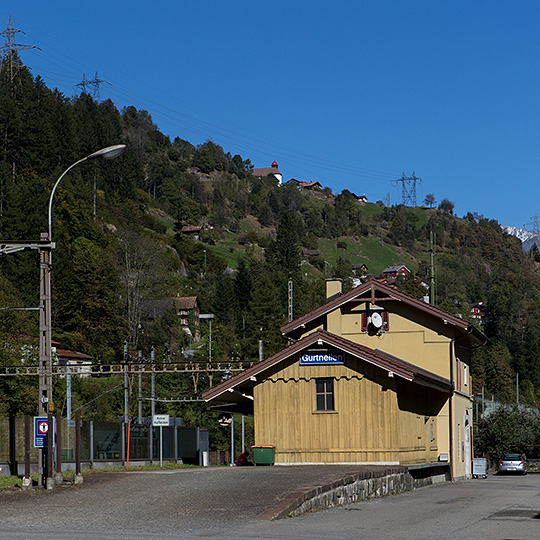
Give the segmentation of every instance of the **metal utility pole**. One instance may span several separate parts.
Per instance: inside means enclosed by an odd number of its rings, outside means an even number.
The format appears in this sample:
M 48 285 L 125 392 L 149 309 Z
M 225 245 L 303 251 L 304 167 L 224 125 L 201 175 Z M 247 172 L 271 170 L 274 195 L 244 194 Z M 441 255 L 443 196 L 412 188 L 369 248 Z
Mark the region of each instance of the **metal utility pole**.
M 112 84 L 104 80 L 99 79 L 98 77 L 98 73 L 96 72 L 94 79 L 90 81 L 89 82 L 93 89 L 93 98 L 97 100 L 98 102 L 100 99 L 100 84 L 104 83 L 110 86 L 112 86 Z
M 46 416 L 53 410 L 52 393 L 51 319 L 51 280 L 50 276 L 51 264 L 51 251 L 54 247 L 47 233 L 42 233 L 40 242 L 10 242 L 0 243 L 0 255 L 31 249 L 35 249 L 39 252 L 40 260 L 40 303 L 38 308 L 39 312 L 39 354 L 38 375 L 39 379 L 38 412 L 39 416 Z M 43 476 L 44 455 L 46 455 L 46 449 L 38 448 L 38 469 L 39 483 L 41 484 Z M 24 309 L 36 309 L 34 308 L 20 308 Z
M 71 374 L 69 367 L 66 367 L 66 390 L 67 410 L 66 417 L 69 422 L 71 419 L 72 410 L 72 403 L 71 405 L 72 397 Z
M 151 421 L 148 429 L 149 431 L 149 446 L 150 462 L 153 463 L 153 435 L 154 431 L 153 424 L 153 419 L 155 415 L 155 374 L 154 370 L 155 366 L 155 351 L 154 346 L 152 346 L 151 353 L 152 370 L 151 377 Z
M 430 302 L 432 305 L 436 305 L 435 278 L 434 247 L 434 235 L 432 229 L 430 232 Z
M 51 252 L 54 247 L 47 233 L 41 233 L 41 240 L 37 242 L 0 242 L 0 255 L 12 253 L 29 249 L 34 249 L 39 252 L 40 262 L 40 303 L 38 308 L 16 308 L 20 309 L 39 309 L 39 365 L 38 369 L 39 381 L 39 389 L 38 412 L 41 417 L 52 411 L 52 379 L 51 336 Z
M 152 367 L 151 380 L 151 415 L 154 416 L 155 414 L 155 373 L 153 367 L 154 369 L 155 357 L 155 351 L 153 346 L 152 345 L 151 356 Z
M 293 281 L 291 276 L 289 277 L 288 286 L 288 320 L 290 323 L 293 319 Z
M 243 414 L 241 418 L 242 422 L 242 433 L 241 452 L 244 453 L 245 451 L 245 417 Z
M 51 248 L 47 247 L 40 250 L 40 337 L 39 341 L 40 353 L 40 358 L 39 363 L 40 367 L 39 390 L 39 415 L 46 414 L 53 411 L 52 386 L 52 355 L 51 342 L 52 336 L 51 313 Z M 50 241 L 47 233 L 41 233 L 41 240 L 46 243 Z
M 211 364 L 212 360 L 212 321 L 215 317 L 215 314 L 199 314 L 199 319 L 209 320 L 209 361 Z
M 142 364 L 141 366 L 142 358 L 142 352 L 143 351 L 139 350 L 139 359 L 138 357 L 139 362 L 138 385 L 138 418 L 139 424 L 142 424 Z
M 234 441 L 234 417 L 231 413 L 231 461 L 231 465 L 232 467 L 235 463 Z
M 129 404 L 128 381 L 128 344 L 126 339 L 124 346 L 124 404 L 124 422 L 127 427 L 129 412 Z
M 402 173 L 402 177 L 399 179 L 391 181 L 396 185 L 400 182 L 402 185 L 402 202 L 403 206 L 417 207 L 416 186 L 417 182 L 421 183 L 422 179 L 415 176 L 414 170 L 411 177 L 406 177 L 404 173 Z

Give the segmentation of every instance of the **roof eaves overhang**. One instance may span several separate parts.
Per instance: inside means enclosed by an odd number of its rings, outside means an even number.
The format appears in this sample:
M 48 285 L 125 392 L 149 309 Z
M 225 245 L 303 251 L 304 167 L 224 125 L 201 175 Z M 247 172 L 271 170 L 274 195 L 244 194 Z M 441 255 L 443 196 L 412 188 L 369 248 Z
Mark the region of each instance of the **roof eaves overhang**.
M 427 387 L 431 388 L 451 394 L 453 392 L 454 388 L 452 384 L 449 380 L 443 379 L 438 380 L 432 377 L 427 377 L 425 374 L 416 372 L 414 378 L 414 383 Z
M 391 301 L 402 302 L 440 320 L 446 325 L 450 325 L 460 332 L 467 334 L 471 340 L 482 346 L 487 343 L 487 337 L 469 322 L 438 307 L 424 302 L 396 289 L 389 287 L 374 280 L 371 280 L 345 293 L 335 296 L 321 306 L 281 327 L 282 335 L 291 335 L 332 311 L 339 308 L 348 303 L 371 303 Z
M 297 353 L 315 344 L 320 345 L 326 344 L 332 346 L 403 379 L 426 386 L 430 385 L 435 388 L 446 391 L 451 390 L 452 386 L 449 381 L 398 358 L 353 342 L 324 330 L 317 331 L 297 341 L 261 362 L 253 366 L 203 393 L 202 398 L 207 402 L 215 400 L 230 402 L 238 400 L 238 395 L 248 400 L 248 393 L 260 380 L 257 376 L 261 373 Z

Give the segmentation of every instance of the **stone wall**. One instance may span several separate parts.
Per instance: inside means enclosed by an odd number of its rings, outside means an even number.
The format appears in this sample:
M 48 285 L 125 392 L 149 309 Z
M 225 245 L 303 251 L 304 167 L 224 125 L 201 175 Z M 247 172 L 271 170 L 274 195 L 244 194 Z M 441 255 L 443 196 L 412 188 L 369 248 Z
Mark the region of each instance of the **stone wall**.
M 410 470 L 406 467 L 399 466 L 380 471 L 361 473 L 344 478 L 325 486 L 317 486 L 288 496 L 289 503 L 282 506 L 280 510 L 272 519 L 298 516 L 306 513 L 348 504 L 377 497 L 382 497 L 449 480 L 450 474 L 448 466 L 422 467 L 420 475 L 416 469 Z

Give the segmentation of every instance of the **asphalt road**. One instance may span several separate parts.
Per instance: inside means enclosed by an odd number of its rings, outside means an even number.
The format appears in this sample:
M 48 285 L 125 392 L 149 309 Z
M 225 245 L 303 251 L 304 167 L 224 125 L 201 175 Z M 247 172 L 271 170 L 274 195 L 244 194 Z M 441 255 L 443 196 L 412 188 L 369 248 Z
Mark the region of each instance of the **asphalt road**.
M 101 473 L 86 477 L 84 486 L 60 488 L 52 492 L 35 491 L 28 493 L 0 493 L 0 538 L 14 540 L 41 538 L 46 540 L 130 539 L 130 540 L 203 538 L 234 539 L 340 539 L 415 540 L 432 539 L 519 540 L 540 538 L 540 475 L 498 477 L 433 486 L 402 494 L 358 503 L 296 518 L 273 521 L 261 519 L 262 515 L 294 490 L 322 484 L 352 472 L 353 467 L 288 467 L 220 468 L 131 473 Z

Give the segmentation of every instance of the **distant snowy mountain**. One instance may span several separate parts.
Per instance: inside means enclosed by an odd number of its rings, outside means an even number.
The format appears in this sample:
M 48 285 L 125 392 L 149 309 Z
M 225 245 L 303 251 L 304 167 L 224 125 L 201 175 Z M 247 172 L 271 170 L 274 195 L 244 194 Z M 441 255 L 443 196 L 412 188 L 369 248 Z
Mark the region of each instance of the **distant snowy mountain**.
M 533 233 L 524 228 L 507 226 L 501 225 L 501 227 L 505 232 L 509 234 L 517 237 L 523 243 L 535 236 Z

